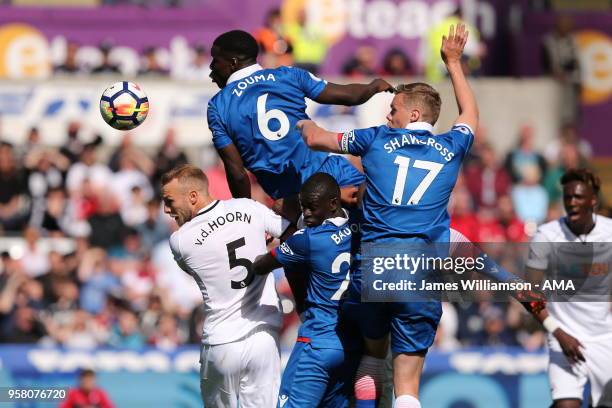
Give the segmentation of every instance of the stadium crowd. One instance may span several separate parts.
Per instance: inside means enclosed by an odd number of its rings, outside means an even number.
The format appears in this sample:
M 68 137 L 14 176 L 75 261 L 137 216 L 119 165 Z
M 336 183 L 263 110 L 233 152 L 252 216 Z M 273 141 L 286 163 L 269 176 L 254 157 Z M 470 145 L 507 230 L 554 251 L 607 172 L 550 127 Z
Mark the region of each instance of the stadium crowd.
M 23 147 L 4 142 L 0 144 L 0 225 L 4 237 L 23 237 L 24 245 L 5 247 L 1 257 L 0 292 L 0 342 L 57 344 L 69 347 L 94 347 L 98 346 L 139 347 L 147 344 L 169 349 L 185 343 L 198 343 L 203 319 L 200 294 L 192 279 L 175 265 L 166 239 L 176 227 L 174 221 L 164 214 L 159 201 L 159 181 L 162 174 L 176 165 L 191 161 L 205 169 L 211 183 L 212 195 L 222 199 L 231 197 L 221 163 L 208 145 L 198 157 L 190 157 L 175 144 L 173 131 L 169 128 L 165 141 L 158 151 L 147 154 L 132 144 L 129 135 L 115 151 L 105 151 L 100 137 L 86 143 L 82 141 L 79 122 L 71 122 L 67 128 L 66 141 L 60 149 L 42 144 L 44 137 L 33 127 Z M 526 242 L 539 223 L 556 218 L 561 214 L 559 175 L 566 169 L 584 165 L 591 152 L 588 143 L 578 139 L 572 126 L 562 128 L 558 139 L 541 152 L 534 149 L 534 130 L 527 124 L 521 128 L 518 145 L 503 158 L 487 143 L 486 129 L 481 129 L 455 189 L 450 205 L 453 226 L 475 242 Z M 516 345 L 532 350 L 543 346 L 544 335 L 538 324 L 527 315 L 518 303 L 495 303 L 484 299 L 479 302 L 446 304 L 435 347 L 445 350 L 472 345 Z M 291 294 L 282 272 L 275 274 L 286 314 L 283 343 L 287 348 L 293 345 L 298 320 L 290 300 Z M 270 201 L 252 179 L 255 198 L 269 205 Z M 57 241 L 39 238 L 65 238 L 69 243 L 68 247 L 57 246 Z

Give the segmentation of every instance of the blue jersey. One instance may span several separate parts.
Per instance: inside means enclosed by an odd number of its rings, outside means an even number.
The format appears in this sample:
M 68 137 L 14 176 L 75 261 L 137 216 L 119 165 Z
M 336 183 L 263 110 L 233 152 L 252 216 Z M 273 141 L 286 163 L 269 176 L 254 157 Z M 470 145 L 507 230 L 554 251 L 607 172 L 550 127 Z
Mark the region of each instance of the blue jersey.
M 346 218 L 337 217 L 326 220 L 322 225 L 299 230 L 278 248 L 273 251 L 275 258 L 284 266 L 308 274 L 306 298 L 306 307 L 302 316 L 303 322 L 299 330 L 298 335 L 301 341 L 310 342 L 314 348 L 328 348 L 341 349 L 346 348 L 352 335 L 339 328 L 339 312 L 341 300 L 349 282 L 349 273 L 351 257 L 351 244 L 352 234 L 351 227 Z
M 274 69 L 264 69 L 258 65 L 253 65 L 233 73 L 227 85 L 209 101 L 207 113 L 208 125 L 212 133 L 215 147 L 221 149 L 232 143 L 237 147 L 246 168 L 254 174 L 266 193 L 275 198 L 281 198 L 298 193 L 300 187 L 306 179 L 320 168 L 328 156 L 327 153 L 311 151 L 303 141 L 300 133 L 295 127 L 298 120 L 307 119 L 305 98 L 315 99 L 325 88 L 326 82 L 302 69 L 291 67 L 282 67 Z
M 412 238 L 421 239 L 427 242 L 448 242 L 450 237 L 449 232 L 450 219 L 447 210 L 448 201 L 460 171 L 462 160 L 472 144 L 474 137 L 471 129 L 465 125 L 455 125 L 450 132 L 439 135 L 432 135 L 430 125 L 421 122 L 411 125 L 406 129 L 391 128 L 384 126 L 355 130 L 339 135 L 339 143 L 344 152 L 361 156 L 367 183 L 363 201 L 363 213 L 362 238 L 364 242 L 388 238 L 408 239 Z

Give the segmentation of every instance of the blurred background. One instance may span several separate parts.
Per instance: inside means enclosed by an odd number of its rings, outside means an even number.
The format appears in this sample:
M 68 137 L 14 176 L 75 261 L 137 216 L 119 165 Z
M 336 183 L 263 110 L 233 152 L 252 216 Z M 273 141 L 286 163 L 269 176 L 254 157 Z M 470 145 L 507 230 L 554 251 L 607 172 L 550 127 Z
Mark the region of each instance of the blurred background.
M 199 335 L 204 319 L 197 285 L 175 265 L 166 239 L 176 226 L 161 210 L 158 192 L 160 175 L 179 163 L 191 162 L 205 169 L 216 198 L 230 198 L 223 167 L 214 150 L 205 117 L 206 103 L 218 90 L 208 77 L 210 44 L 217 34 L 237 27 L 252 32 L 261 45 L 260 63 L 264 66 L 296 65 L 336 82 L 363 82 L 380 75 L 395 84 L 424 80 L 433 84 L 443 96 L 442 116 L 436 128 L 439 133 L 449 128 L 457 110 L 439 53 L 441 38 L 451 24 L 463 19 L 471 33 L 464 64 L 481 107 L 481 126 L 451 200 L 452 226 L 476 242 L 527 242 L 539 224 L 563 215 L 559 177 L 567 169 L 584 166 L 594 169 L 604 182 L 599 212 L 609 215 L 612 192 L 612 1 L 604 0 L 8 0 L 0 4 L 0 386 L 74 386 L 95 371 L 94 383 L 119 407 L 199 407 Z M 420 399 L 425 407 L 542 407 L 550 405 L 543 331 L 516 303 L 494 303 L 484 299 L 480 302 L 446 305 L 434 349 L 428 355 Z M 146 122 L 132 132 L 119 132 L 104 123 L 99 113 L 99 97 L 105 88 L 118 80 L 130 80 L 142 85 L 152 105 Z M 380 94 L 362 106 L 352 108 L 309 104 L 309 114 L 325 127 L 338 131 L 384 123 L 391 96 Z M 298 321 L 282 270 L 275 274 L 285 313 L 281 344 L 285 360 L 294 344 Z M 267 204 L 271 202 L 253 180 L 254 197 Z M 24 403 L 16 406 L 54 406 L 58 404 Z

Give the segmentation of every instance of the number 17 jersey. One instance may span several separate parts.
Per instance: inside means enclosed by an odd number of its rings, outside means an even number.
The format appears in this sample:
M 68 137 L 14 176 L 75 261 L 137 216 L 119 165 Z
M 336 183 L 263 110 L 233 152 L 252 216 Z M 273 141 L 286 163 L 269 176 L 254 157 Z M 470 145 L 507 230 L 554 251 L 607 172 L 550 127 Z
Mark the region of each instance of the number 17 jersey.
M 211 345 L 229 343 L 245 337 L 255 328 L 261 325 L 280 327 L 281 317 L 279 302 L 272 273 L 264 276 L 254 274 L 252 264 L 256 257 L 266 252 L 266 233 L 279 238 L 290 223 L 260 203 L 249 199 L 232 199 L 224 201 L 217 200 L 201 210 L 198 214 L 171 235 L 170 244 L 175 260 L 182 269 L 193 277 L 199 287 L 203 297 L 205 319 L 201 343 Z
M 295 127 L 298 120 L 307 119 L 305 98 L 316 99 L 325 87 L 327 83 L 301 68 L 283 67 L 272 69 L 264 69 L 256 64 L 239 70 L 230 76 L 227 85 L 210 100 L 207 111 L 208 126 L 211 130 L 215 147 L 220 150 L 232 143 L 237 147 L 246 168 L 254 174 L 266 193 L 275 199 L 289 196 L 298 193 L 300 187 L 306 179 L 320 168 L 327 157 L 327 153 L 311 151 L 303 141 L 300 133 Z
M 361 156 L 366 179 L 366 186 L 363 203 L 362 241 L 374 241 L 387 238 L 408 239 L 421 239 L 426 242 L 450 242 L 449 225 L 450 221 L 447 208 L 450 195 L 458 177 L 463 159 L 474 140 L 473 133 L 469 126 L 461 124 L 456 125 L 447 133 L 434 136 L 432 125 L 422 122 L 416 122 L 408 125 L 405 129 L 382 126 L 345 132 L 338 135 L 338 141 L 342 150 L 347 153 Z

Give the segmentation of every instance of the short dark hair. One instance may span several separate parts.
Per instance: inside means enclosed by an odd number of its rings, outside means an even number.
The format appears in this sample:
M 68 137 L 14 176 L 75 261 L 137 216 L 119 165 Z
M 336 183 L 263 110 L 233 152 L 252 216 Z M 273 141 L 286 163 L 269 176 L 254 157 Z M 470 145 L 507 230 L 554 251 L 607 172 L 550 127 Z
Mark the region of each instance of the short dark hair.
M 206 186 L 208 185 L 208 181 L 207 177 L 203 171 L 199 167 L 189 164 L 185 164 L 176 167 L 167 172 L 162 175 L 161 180 L 161 185 L 163 186 L 169 183 L 174 179 L 178 179 L 179 183 L 184 183 L 191 180 L 202 183 Z
M 561 178 L 561 184 L 564 186 L 569 183 L 574 181 L 581 182 L 591 187 L 592 190 L 595 195 L 598 195 L 600 190 L 601 184 L 599 177 L 594 174 L 591 170 L 584 168 L 578 169 L 571 169 L 566 171 Z
M 305 196 L 313 194 L 319 195 L 321 197 L 326 197 L 330 199 L 335 198 L 340 199 L 340 187 L 334 178 L 330 175 L 326 173 L 318 172 L 309 177 L 302 186 L 300 193 L 300 195 Z
M 83 379 L 82 378 L 90 376 L 94 376 L 96 375 L 94 370 L 87 368 L 83 369 L 79 372 L 79 378 Z
M 238 30 L 231 30 L 220 35 L 213 41 L 213 47 L 218 47 L 222 53 L 231 57 L 237 57 L 241 59 L 256 59 L 259 49 L 259 45 L 253 36 L 246 31 Z
M 417 82 L 415 83 L 398 85 L 396 88 L 396 93 L 404 95 L 405 104 L 417 104 L 426 110 L 423 113 L 423 121 L 426 121 L 433 125 L 438 121 L 442 102 L 439 94 L 433 87 L 425 83 Z

